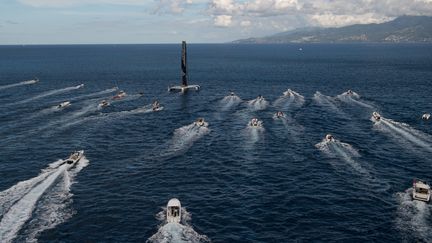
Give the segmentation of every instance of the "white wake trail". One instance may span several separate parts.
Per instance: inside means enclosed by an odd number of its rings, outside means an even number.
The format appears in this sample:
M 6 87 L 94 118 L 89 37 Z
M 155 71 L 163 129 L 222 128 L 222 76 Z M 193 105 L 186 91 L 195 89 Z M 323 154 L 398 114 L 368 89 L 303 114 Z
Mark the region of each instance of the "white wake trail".
M 248 101 L 248 103 L 249 109 L 253 111 L 257 111 L 266 109 L 269 103 L 268 101 L 267 101 L 263 98 L 256 98 L 256 99 Z
M 0 86 L 0 90 L 8 89 L 11 88 L 25 85 L 34 84 L 38 81 L 35 80 L 27 80 L 29 81 L 24 81 L 12 84 L 4 85 Z
M 408 241 L 413 241 L 413 240 L 421 242 L 432 242 L 432 231 L 430 230 L 432 226 L 429 220 L 431 210 L 431 206 L 424 202 L 418 201 L 411 198 L 413 188 L 411 188 L 406 191 L 396 194 L 399 204 L 397 212 L 398 217 L 396 220 L 396 226 L 401 232 L 405 233 Z M 414 235 L 416 239 L 412 239 Z
M 312 99 L 319 105 L 325 107 L 326 107 L 335 112 L 338 113 L 342 114 L 342 112 L 339 107 L 338 108 L 335 102 L 335 99 L 332 97 L 324 95 L 321 93 L 317 91 L 314 95 Z
M 80 85 L 76 85 L 78 86 L 73 86 L 65 88 L 48 91 L 41 94 L 35 96 L 31 98 L 25 99 L 11 104 L 13 105 L 17 105 L 24 104 L 40 99 L 50 96 L 59 94 L 74 90 L 76 90 L 84 86 Z
M 338 99 L 346 103 L 361 106 L 372 110 L 376 110 L 376 108 L 375 107 L 360 100 L 360 96 L 356 93 L 355 92 L 351 95 L 345 93 L 337 96 Z
M 242 102 L 241 98 L 236 95 L 227 95 L 229 96 L 225 96 L 220 102 L 221 109 L 222 111 L 226 111 L 237 106 L 238 105 Z
M 2 209 L 2 217 L 0 223 L 0 242 L 12 242 L 17 236 L 22 227 L 30 220 L 40 199 L 45 194 L 50 194 L 49 189 L 55 185 L 58 178 L 64 176 L 69 181 L 63 185 L 65 185 L 64 189 L 68 192 L 71 184 L 69 174 L 70 173 L 74 175 L 87 165 L 88 161 L 84 157 L 78 163 L 75 168 L 71 169 L 72 172 L 68 172 L 69 164 L 63 164 L 61 160 L 53 163 L 37 177 L 18 184 L 0 194 L 1 195 L 0 199 L 3 205 L 7 203 L 8 207 Z M 40 225 L 34 226 L 44 228 L 35 231 L 34 236 L 46 229 L 51 228 L 63 221 L 61 219 L 56 221 L 51 221 L 45 225 Z M 60 212 L 54 210 L 62 207 L 56 207 L 47 207 L 47 210 L 51 210 L 50 216 L 54 216 Z
M 275 105 L 273 106 L 280 107 L 286 109 L 290 108 L 291 107 L 295 108 L 299 108 L 304 105 L 305 101 L 305 97 L 296 92 L 290 89 L 289 89 L 283 93 L 285 94 L 281 96 L 273 103 Z
M 157 233 L 156 233 L 147 240 L 148 243 L 198 243 L 211 242 L 209 238 L 196 232 L 189 223 L 190 218 L 190 214 L 185 210 L 187 209 L 182 208 L 182 218 L 181 223 L 166 223 L 165 214 L 166 216 L 166 207 L 162 212 L 158 213 L 157 216 L 158 220 L 164 222 L 159 228 Z
M 422 147 L 430 152 L 432 152 L 432 145 L 424 140 L 423 141 L 421 137 L 417 136 L 416 135 L 420 134 L 419 130 L 414 133 L 411 131 L 415 130 L 413 128 L 409 128 L 409 130 L 406 126 L 402 125 L 397 125 L 398 123 L 389 119 L 383 118 L 381 118 L 381 121 L 377 122 L 375 126 L 379 126 L 379 124 L 383 124 L 394 132 L 401 136 L 403 138 L 413 143 L 418 146 Z

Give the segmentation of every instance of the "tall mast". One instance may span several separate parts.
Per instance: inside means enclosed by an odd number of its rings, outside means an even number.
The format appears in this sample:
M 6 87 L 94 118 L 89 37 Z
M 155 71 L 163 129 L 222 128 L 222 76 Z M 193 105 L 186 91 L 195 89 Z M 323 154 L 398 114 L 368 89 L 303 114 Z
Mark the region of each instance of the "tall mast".
M 188 81 L 187 66 L 187 54 L 186 45 L 186 41 L 182 41 L 182 52 L 181 61 L 182 79 L 182 84 L 183 86 L 187 86 Z

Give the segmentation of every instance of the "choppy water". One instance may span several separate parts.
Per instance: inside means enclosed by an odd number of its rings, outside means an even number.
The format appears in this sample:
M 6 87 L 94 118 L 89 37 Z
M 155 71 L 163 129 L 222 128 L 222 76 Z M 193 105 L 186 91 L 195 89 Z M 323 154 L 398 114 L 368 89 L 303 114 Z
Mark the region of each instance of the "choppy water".
M 414 176 L 432 181 L 432 157 L 431 123 L 420 121 L 423 112 L 432 112 L 432 45 L 303 45 L 300 52 L 299 45 L 189 45 L 190 82 L 201 85 L 202 91 L 183 95 L 166 93 L 167 85 L 179 83 L 180 45 L 86 45 L 80 46 L 0 46 L 0 241 L 79 242 L 168 242 L 173 239 L 188 242 L 255 242 L 328 241 L 431 242 L 432 218 L 431 205 L 411 201 L 407 191 Z M 182 226 L 163 224 L 164 207 L 171 197 L 178 197 L 185 208 Z M 74 171 L 51 167 L 75 149 L 85 149 L 87 161 Z M 111 106 L 101 109 L 97 103 L 115 94 L 115 86 L 128 92 L 127 98 L 112 102 Z M 196 129 L 189 125 L 199 117 L 204 117 L 209 124 L 208 129 Z M 253 116 L 263 121 L 263 128 L 259 130 L 248 128 L 247 124 Z M 371 112 L 377 110 L 384 118 L 378 124 L 370 120 Z M 150 105 L 157 98 L 164 108 L 158 112 L 152 112 Z M 327 133 L 332 133 L 337 140 L 331 145 L 321 141 Z M 287 115 L 282 119 L 273 119 L 273 113 L 280 109 Z M 61 110 L 55 106 L 67 99 L 72 105 Z M 348 89 L 354 90 L 360 97 L 340 95 Z M 41 80 L 38 84 L 24 83 L 36 76 Z M 292 97 L 282 97 L 288 88 L 295 92 Z M 265 102 L 250 102 L 259 95 L 263 95 Z M 226 97 L 232 89 L 238 97 Z

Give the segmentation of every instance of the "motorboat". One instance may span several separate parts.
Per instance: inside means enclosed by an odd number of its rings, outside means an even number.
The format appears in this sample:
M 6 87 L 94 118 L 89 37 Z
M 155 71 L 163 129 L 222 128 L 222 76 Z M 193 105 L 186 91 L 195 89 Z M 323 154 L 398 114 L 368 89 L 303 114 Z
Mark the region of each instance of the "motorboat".
M 158 111 L 162 110 L 162 107 L 161 107 L 159 102 L 157 100 L 153 102 L 152 106 L 152 110 L 154 111 Z
M 250 128 L 251 127 L 258 128 L 262 127 L 262 121 L 258 120 L 257 118 L 253 118 L 249 123 Z
M 22 83 L 29 84 L 34 84 L 40 81 L 39 80 L 39 79 L 35 77 L 35 78 L 31 80 L 25 81 Z
M 349 95 L 353 95 L 355 93 L 351 90 L 349 90 L 345 92 L 347 93 L 345 94 Z
M 422 119 L 425 120 L 429 120 L 431 116 L 431 114 L 427 113 L 426 113 L 422 115 Z
M 116 100 L 124 98 L 127 94 L 122 90 L 118 92 L 112 99 Z
M 288 90 L 283 92 L 283 95 L 288 97 L 292 95 L 292 91 L 293 90 L 289 89 Z
M 329 134 L 328 133 L 325 137 L 326 141 L 331 142 L 329 141 L 334 141 L 334 139 L 333 135 Z
M 235 94 L 234 92 L 230 92 L 230 96 L 232 97 L 236 95 Z
M 428 185 L 425 181 L 419 180 L 414 179 L 413 184 L 413 189 L 412 196 L 413 200 L 416 200 L 420 201 L 429 202 L 431 198 L 431 190 L 430 185 Z
M 275 119 L 285 118 L 287 116 L 281 111 L 279 111 L 277 112 L 273 115 L 274 120 Z
M 207 127 L 208 125 L 207 121 L 206 123 L 204 119 L 205 118 L 198 118 L 194 123 L 196 126 L 201 127 Z
M 381 119 L 381 115 L 377 112 L 373 112 L 372 114 L 372 118 L 376 121 L 380 121 Z
M 57 107 L 57 108 L 62 109 L 71 105 L 71 102 L 67 101 L 60 103 Z
M 98 105 L 99 108 L 104 108 L 109 106 L 111 104 L 106 100 L 102 100 Z
M 179 92 L 184 93 L 188 91 L 189 90 L 193 90 L 197 91 L 201 90 L 199 85 L 189 85 L 188 82 L 188 72 L 187 57 L 187 53 L 186 42 L 182 40 L 182 46 L 181 65 L 181 73 L 182 83 L 181 85 L 168 87 L 168 91 L 171 92 Z
M 81 85 L 77 85 L 76 88 L 78 89 L 84 87 L 84 84 L 79 84 Z
M 167 205 L 166 216 L 167 223 L 180 223 L 181 221 L 181 205 L 180 201 L 176 198 L 173 198 L 169 200 Z
M 84 150 L 80 150 L 72 153 L 62 164 L 67 164 L 71 167 L 75 166 L 78 161 L 80 161 L 84 154 Z

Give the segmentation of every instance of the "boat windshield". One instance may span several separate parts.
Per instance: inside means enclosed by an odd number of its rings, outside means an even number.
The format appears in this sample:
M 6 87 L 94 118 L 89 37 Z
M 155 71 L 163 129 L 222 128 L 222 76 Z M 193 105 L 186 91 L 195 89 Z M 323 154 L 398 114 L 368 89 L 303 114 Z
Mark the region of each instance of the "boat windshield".
M 179 207 L 171 207 L 170 210 L 170 212 L 169 212 L 172 217 L 178 217 L 179 215 Z
M 429 192 L 429 190 L 424 188 L 418 188 L 417 186 L 416 191 L 416 193 L 424 194 L 428 194 Z

